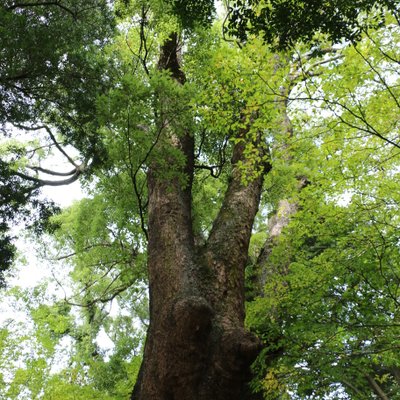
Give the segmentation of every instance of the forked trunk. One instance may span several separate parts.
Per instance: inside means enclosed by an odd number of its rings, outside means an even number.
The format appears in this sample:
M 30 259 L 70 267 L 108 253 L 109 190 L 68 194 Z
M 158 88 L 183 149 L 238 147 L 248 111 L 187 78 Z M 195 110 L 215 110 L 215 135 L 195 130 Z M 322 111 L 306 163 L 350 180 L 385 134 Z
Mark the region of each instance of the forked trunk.
M 185 174 L 189 178 L 184 186 L 178 174 L 174 179 L 166 180 L 160 173 L 156 162 L 150 166 L 148 177 L 149 201 L 149 227 L 148 260 L 150 303 L 150 323 L 144 353 L 144 360 L 132 398 L 136 400 L 240 400 L 248 398 L 248 384 L 250 377 L 250 366 L 260 350 L 260 341 L 244 329 L 244 272 L 252 226 L 258 207 L 262 185 L 262 176 L 243 186 L 237 164 L 243 158 L 244 144 L 236 145 L 232 160 L 232 174 L 222 207 L 215 221 L 207 243 L 201 248 L 195 248 L 193 237 L 191 211 L 191 185 L 193 174 L 193 138 L 191 133 L 176 135 L 164 120 L 165 131 L 160 146 L 172 146 L 185 155 L 186 163 L 178 173 Z M 179 66 L 177 35 L 172 35 L 162 48 L 159 67 L 169 71 L 178 84 L 184 84 L 184 77 Z

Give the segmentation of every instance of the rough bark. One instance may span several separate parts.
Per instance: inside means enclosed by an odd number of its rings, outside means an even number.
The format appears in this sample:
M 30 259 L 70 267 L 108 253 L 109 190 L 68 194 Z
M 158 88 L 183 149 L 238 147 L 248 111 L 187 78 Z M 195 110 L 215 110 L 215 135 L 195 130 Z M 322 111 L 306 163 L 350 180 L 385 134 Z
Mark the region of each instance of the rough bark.
M 244 400 L 248 395 L 249 368 L 261 348 L 258 339 L 244 329 L 244 272 L 252 226 L 258 207 L 262 186 L 262 175 L 247 185 L 243 185 L 237 163 L 244 158 L 244 144 L 239 142 L 234 149 L 232 163 L 232 174 L 224 200 L 207 242 L 202 248 L 195 248 L 193 237 L 191 210 L 191 185 L 193 174 L 193 139 L 190 133 L 176 135 L 168 126 L 168 121 L 163 121 L 165 132 L 162 145 L 172 146 L 184 154 L 187 163 L 177 173 L 185 174 L 189 180 L 184 186 L 178 176 L 167 181 L 160 172 L 156 161 L 150 166 L 148 174 L 149 206 L 149 223 L 148 262 L 150 301 L 150 322 L 141 370 L 131 399 L 138 400 Z M 178 38 L 174 35 L 162 46 L 159 67 L 169 71 L 178 84 L 183 84 L 185 79 L 179 64 Z
M 277 274 L 284 276 L 288 273 L 287 267 L 279 271 L 275 270 L 272 270 L 268 264 L 268 262 L 276 242 L 282 234 L 283 229 L 287 227 L 291 218 L 295 215 L 299 208 L 298 203 L 292 199 L 283 199 L 278 202 L 277 208 L 269 218 L 268 225 L 268 236 L 261 250 L 256 263 L 259 267 L 259 273 L 257 285 L 259 289 L 259 295 L 263 297 L 263 290 L 269 278 Z M 299 177 L 297 181 L 298 184 L 297 189 L 300 193 L 303 188 L 307 186 L 308 182 L 305 177 Z
M 365 377 L 368 382 L 369 385 L 380 399 L 383 400 L 389 400 L 389 398 L 383 390 L 372 376 L 368 374 L 366 374 Z

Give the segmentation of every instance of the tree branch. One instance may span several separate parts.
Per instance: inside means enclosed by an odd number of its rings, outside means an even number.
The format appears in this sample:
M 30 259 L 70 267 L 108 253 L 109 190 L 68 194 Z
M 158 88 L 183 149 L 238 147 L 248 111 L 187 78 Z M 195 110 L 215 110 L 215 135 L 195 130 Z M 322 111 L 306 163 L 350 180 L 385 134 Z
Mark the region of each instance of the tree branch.
M 19 176 L 19 177 L 28 181 L 36 183 L 38 187 L 49 186 L 61 186 L 70 184 L 76 181 L 80 176 L 87 168 L 87 164 L 83 162 L 83 164 L 77 167 L 73 175 L 66 179 L 62 180 L 54 181 L 50 180 L 46 180 L 30 176 L 30 175 L 25 174 L 18 171 L 13 172 L 13 175 Z
M 244 140 L 239 141 L 235 144 L 231 161 L 233 168 L 230 181 L 222 205 L 216 218 L 204 249 L 204 256 L 211 267 L 214 275 L 214 289 L 210 301 L 218 310 L 223 302 L 225 308 L 223 312 L 230 319 L 229 315 L 235 315 L 240 319 L 236 322 L 240 327 L 244 318 L 244 269 L 246 264 L 248 247 L 255 216 L 258 210 L 264 176 L 272 169 L 268 161 L 263 166 L 264 172 L 244 185 L 242 171 L 240 167 L 241 163 L 246 163 L 246 136 L 251 126 L 241 131 L 240 137 Z M 262 160 L 266 150 L 260 135 L 254 145 L 258 149 Z M 233 322 L 229 320 L 228 325 Z
M 393 92 L 391 86 L 389 86 L 385 78 L 381 73 L 364 54 L 361 53 L 359 49 L 355 46 L 355 50 L 365 62 L 377 76 L 382 85 L 386 88 L 385 89 L 390 95 L 396 104 L 397 108 L 399 108 L 400 110 L 400 103 L 397 97 Z
M 32 170 L 36 172 L 41 172 L 45 174 L 56 176 L 69 176 L 74 174 L 75 172 L 76 174 L 76 169 L 66 172 L 59 172 L 47 169 L 37 166 L 27 166 L 27 168 Z
M 132 184 L 136 197 L 138 201 L 139 214 L 141 223 L 141 228 L 147 240 L 148 240 L 148 232 L 146 226 L 144 214 L 144 207 L 142 199 L 142 191 L 138 189 L 137 180 L 137 176 L 143 164 L 145 163 L 159 139 L 163 128 L 160 128 L 157 136 L 155 142 L 153 142 L 144 159 L 139 165 L 133 173 L 134 168 L 132 160 L 132 146 L 130 138 L 130 120 L 129 107 L 128 109 L 127 133 L 126 137 L 128 146 L 128 164 L 129 173 Z
M 315 72 L 313 72 L 313 69 L 331 62 L 344 58 L 344 54 L 338 54 L 338 55 L 325 59 L 319 61 L 312 64 L 307 68 L 303 68 L 303 64 L 300 64 L 300 70 L 299 70 L 295 73 L 291 73 L 289 76 L 289 80 L 293 82 L 297 81 L 300 77 L 303 77 L 303 79 L 307 79 L 309 77 L 315 76 L 319 74 Z
M 342 379 L 341 382 L 342 383 L 349 388 L 355 393 L 353 394 L 359 395 L 361 399 L 363 396 L 363 395 L 360 391 L 354 384 L 349 381 L 345 379 Z
M 381 400 L 389 400 L 389 398 L 376 381 L 371 375 L 367 374 L 365 374 L 365 378 L 366 378 L 370 386 L 378 396 Z
M 48 125 L 42 124 L 44 125 L 33 126 L 29 126 L 22 124 L 13 124 L 15 127 L 23 130 L 30 131 L 38 131 L 42 129 L 45 129 L 54 145 L 59 151 L 60 153 L 64 155 L 69 162 L 76 168 L 79 168 L 79 166 L 66 152 L 62 147 L 61 145 L 56 139 L 54 135 Z
M 19 3 L 15 3 L 12 5 L 6 8 L 7 11 L 11 11 L 15 9 L 21 8 L 25 8 L 43 6 L 55 6 L 65 11 L 75 18 L 77 17 L 77 13 L 73 11 L 69 8 L 64 5 L 59 1 L 43 1 L 41 2 L 37 2 Z
M 223 165 L 214 165 L 210 166 L 201 164 L 195 164 L 194 167 L 196 169 L 201 169 L 210 171 L 210 175 L 214 178 L 218 178 L 220 175 L 221 174 Z M 215 173 L 215 170 L 217 170 L 217 173 Z
M 79 168 L 79 167 L 71 157 L 69 156 L 58 142 L 48 126 L 47 125 L 43 125 L 43 127 L 48 133 L 51 139 L 58 150 L 66 157 L 69 162 L 77 168 Z

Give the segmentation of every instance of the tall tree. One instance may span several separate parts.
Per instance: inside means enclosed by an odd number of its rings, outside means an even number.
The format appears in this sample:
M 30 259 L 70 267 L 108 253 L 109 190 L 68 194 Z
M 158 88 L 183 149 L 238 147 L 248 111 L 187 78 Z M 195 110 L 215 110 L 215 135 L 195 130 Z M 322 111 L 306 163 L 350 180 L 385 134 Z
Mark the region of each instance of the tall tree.
M 168 113 L 163 110 L 169 101 L 168 97 L 160 97 L 159 129 L 163 129 L 162 137 L 154 148 L 168 154 L 172 169 L 168 169 L 164 160 L 155 160 L 149 165 L 148 180 L 149 206 L 148 235 L 148 262 L 150 305 L 150 323 L 144 354 L 142 369 L 132 399 L 174 399 L 243 398 L 250 365 L 257 354 L 260 344 L 256 338 L 244 329 L 244 271 L 252 225 L 257 211 L 262 187 L 263 171 L 246 185 L 243 181 L 239 165 L 246 162 L 245 151 L 253 116 L 243 116 L 242 128 L 236 134 L 238 141 L 233 147 L 231 175 L 223 202 L 205 244 L 195 247 L 192 217 L 192 186 L 194 170 L 194 133 L 187 129 L 179 131 Z M 162 44 L 158 66 L 160 70 L 168 71 L 176 85 L 184 85 L 185 76 L 180 63 L 178 35 L 174 33 Z M 254 143 L 258 158 L 263 159 L 261 135 L 256 133 Z M 181 159 L 179 169 L 174 161 L 174 150 Z
M 110 91 L 97 98 L 98 125 L 95 136 L 86 130 L 77 131 L 73 141 L 84 153 L 84 162 L 79 164 L 69 157 L 75 168 L 72 176 L 80 175 L 88 161 L 85 156 L 94 157 L 99 147 L 89 145 L 99 142 L 108 150 L 91 186 L 106 191 L 110 183 L 130 188 L 131 201 L 125 199 L 127 207 L 137 208 L 138 212 L 126 213 L 127 225 L 106 219 L 103 240 L 70 242 L 79 249 L 80 258 L 94 246 L 101 255 L 99 270 L 109 261 L 106 248 L 114 249 L 119 240 L 109 239 L 115 231 L 123 234 L 128 225 L 140 226 L 142 233 L 129 236 L 129 230 L 121 245 L 124 255 L 130 239 L 139 243 L 128 263 L 135 265 L 136 256 L 146 249 L 150 307 L 150 322 L 144 352 L 144 358 L 132 399 L 143 400 L 214 399 L 218 400 L 251 398 L 249 391 L 250 367 L 261 348 L 261 341 L 244 327 L 245 312 L 244 279 L 251 233 L 260 202 L 264 181 L 271 169 L 271 158 L 275 153 L 271 142 L 280 134 L 288 134 L 281 126 L 287 122 L 279 96 L 286 102 L 286 94 L 280 93 L 279 88 L 290 73 L 289 66 L 256 39 L 242 50 L 220 41 L 217 36 L 195 28 L 209 20 L 210 6 L 195 7 L 195 2 L 121 1 L 117 12 L 129 19 L 121 21 L 121 36 L 114 40 L 113 47 L 119 74 Z M 33 181 L 40 185 L 48 183 L 32 175 L 42 166 L 27 164 L 27 151 L 22 157 L 10 161 L 13 176 Z M 207 212 L 199 200 L 200 187 L 207 171 L 213 177 L 219 177 L 221 182 L 215 197 L 207 200 Z M 67 124 L 57 124 L 58 118 L 50 119 L 64 137 L 68 137 Z M 191 9 L 198 11 L 194 18 L 189 18 Z M 71 108 L 71 113 L 80 113 L 77 106 Z M 85 298 L 90 306 L 96 303 L 90 298 Z M 53 144 L 63 153 L 56 139 Z M 324 22 L 317 26 L 324 30 Z

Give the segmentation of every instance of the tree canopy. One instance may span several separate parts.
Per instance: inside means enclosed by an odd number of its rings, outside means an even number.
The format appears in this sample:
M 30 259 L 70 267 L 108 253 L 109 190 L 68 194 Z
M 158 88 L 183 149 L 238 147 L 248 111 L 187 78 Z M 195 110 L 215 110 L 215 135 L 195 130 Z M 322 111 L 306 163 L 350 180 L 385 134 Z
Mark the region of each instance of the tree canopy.
M 325 0 L 302 1 L 294 0 L 271 0 L 267 1 L 241 0 L 234 0 L 229 8 L 230 16 L 226 29 L 235 35 L 241 40 L 245 40 L 250 35 L 259 35 L 268 43 L 278 48 L 291 47 L 300 41 L 311 42 L 319 42 L 324 36 L 334 42 L 339 42 L 344 39 L 354 42 L 360 39 L 362 32 L 366 29 L 381 26 L 385 20 L 385 11 L 388 9 L 396 13 L 398 12 L 398 2 L 394 0 L 383 1 L 369 0 L 360 0 L 356 1 L 342 0 L 329 1 Z
M 142 399 L 152 395 L 157 399 L 210 398 L 210 386 L 216 399 L 327 399 L 398 398 L 399 389 L 399 249 L 398 245 L 399 111 L 400 30 L 397 15 L 398 2 L 290 2 L 234 2 L 228 10 L 228 20 L 212 22 L 213 2 L 147 1 L 121 1 L 114 3 L 115 22 L 107 2 L 69 2 L 5 3 L 1 9 L 1 37 L 5 39 L 0 71 L 4 139 L 0 145 L 1 269 L 12 263 L 13 244 L 7 227 L 18 215 L 29 220 L 33 207 L 39 212 L 30 246 L 37 248 L 49 275 L 45 283 L 30 289 L 11 287 L 2 290 L 3 304 L 22 314 L 23 320 L 8 318 L 0 327 L 0 395 L 7 399 Z M 42 187 L 65 185 L 80 178 L 86 197 L 63 210 L 37 196 Z M 241 40 L 240 47 L 222 35 L 223 25 Z M 54 153 L 68 165 L 65 171 L 50 164 Z M 16 23 L 22 29 L 17 36 L 10 31 Z M 108 337 L 109 349 L 100 342 Z
M 98 56 L 101 49 L 110 38 L 113 27 L 113 16 L 106 1 L 69 1 L 19 2 L 5 0 L 0 7 L 1 60 L 0 65 L 0 117 L 1 131 L 4 137 L 13 137 L 16 130 L 25 131 L 26 136 L 32 136 L 32 132 L 46 128 L 49 134 L 48 143 L 39 148 L 33 139 L 28 149 L 24 150 L 17 143 L 9 144 L 15 150 L 10 153 L 2 145 L 0 177 L 2 183 L 0 188 L 1 242 L 1 269 L 5 270 L 12 260 L 13 248 L 10 237 L 7 233 L 8 222 L 16 218 L 28 203 L 33 207 L 25 216 L 35 211 L 39 220 L 51 213 L 51 203 L 48 208 L 44 203 L 37 200 L 37 188 L 43 185 L 33 178 L 27 180 L 15 173 L 12 167 L 26 152 L 31 158 L 41 152 L 42 158 L 46 152 L 46 146 L 50 148 L 58 145 L 58 138 L 50 131 L 49 126 L 55 127 L 63 136 L 62 143 L 73 143 L 79 147 L 81 151 L 93 157 L 93 148 L 96 147 L 95 122 L 93 118 L 96 97 L 107 85 L 106 61 Z M 69 174 L 64 174 L 69 178 L 75 177 L 79 172 L 76 168 Z

